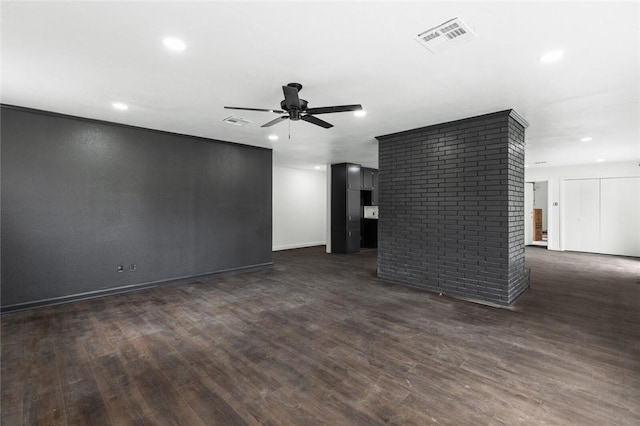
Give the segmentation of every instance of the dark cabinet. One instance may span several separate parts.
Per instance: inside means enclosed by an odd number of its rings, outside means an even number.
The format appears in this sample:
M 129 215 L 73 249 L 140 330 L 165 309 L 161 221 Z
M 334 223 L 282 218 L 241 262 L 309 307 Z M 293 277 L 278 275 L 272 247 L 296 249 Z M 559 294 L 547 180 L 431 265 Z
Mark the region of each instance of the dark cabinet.
M 354 253 L 359 251 L 361 247 L 366 248 L 377 248 L 377 219 L 364 219 L 363 214 L 363 206 L 378 206 L 378 171 L 370 168 L 365 168 L 353 163 L 341 163 L 332 165 L 331 172 L 331 252 L 336 253 Z
M 348 235 L 347 238 L 347 248 L 346 253 L 354 253 L 359 251 L 361 243 L 360 241 L 361 237 L 361 232 L 360 227 L 354 228 L 356 229 L 351 229 L 351 228 L 347 230 Z
M 374 178 L 374 169 L 366 168 L 362 167 L 364 168 L 361 168 L 361 189 L 366 190 L 372 190 L 374 186 L 373 180 Z
M 351 189 L 358 190 L 361 188 L 361 169 L 360 165 L 347 163 L 342 163 L 345 164 L 347 179 L 347 189 Z
M 374 170 L 372 176 L 373 181 L 372 192 L 371 201 L 371 205 L 375 206 L 379 205 L 379 198 L 378 177 L 378 170 Z
M 359 225 L 355 224 L 360 221 L 361 217 L 360 190 L 347 190 L 347 206 L 346 204 L 348 228 L 353 228 Z
M 331 175 L 331 251 L 335 253 L 351 253 L 358 252 L 360 248 L 360 236 L 361 232 L 360 227 L 362 215 L 360 204 L 361 171 L 359 165 L 348 163 L 332 164 Z

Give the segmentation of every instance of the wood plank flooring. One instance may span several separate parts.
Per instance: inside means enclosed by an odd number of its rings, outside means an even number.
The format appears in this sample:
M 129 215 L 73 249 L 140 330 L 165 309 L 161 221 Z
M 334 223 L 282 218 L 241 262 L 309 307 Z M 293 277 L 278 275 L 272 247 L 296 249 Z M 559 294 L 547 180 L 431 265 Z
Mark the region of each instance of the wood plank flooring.
M 375 250 L 353 255 L 326 255 L 323 247 L 274 252 L 274 270 L 261 271 L 10 314 L 2 315 L 1 419 L 3 425 L 129 425 L 270 424 L 275 425 L 352 424 L 510 424 L 640 425 L 640 259 L 549 251 L 539 248 L 526 248 L 527 265 L 532 268 L 532 287 L 511 310 L 491 308 L 377 280 Z

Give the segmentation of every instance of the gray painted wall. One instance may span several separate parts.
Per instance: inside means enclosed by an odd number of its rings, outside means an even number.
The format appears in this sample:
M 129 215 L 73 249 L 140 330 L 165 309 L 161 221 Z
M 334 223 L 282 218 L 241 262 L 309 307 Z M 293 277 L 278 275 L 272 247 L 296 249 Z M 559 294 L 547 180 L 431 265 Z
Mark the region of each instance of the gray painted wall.
M 1 111 L 1 303 L 4 310 L 49 299 L 62 300 L 71 296 L 212 273 L 268 265 L 272 263 L 272 150 L 119 125 L 4 106 Z M 117 265 L 125 265 L 125 272 L 117 272 Z M 128 270 L 131 263 L 136 263 L 136 271 Z

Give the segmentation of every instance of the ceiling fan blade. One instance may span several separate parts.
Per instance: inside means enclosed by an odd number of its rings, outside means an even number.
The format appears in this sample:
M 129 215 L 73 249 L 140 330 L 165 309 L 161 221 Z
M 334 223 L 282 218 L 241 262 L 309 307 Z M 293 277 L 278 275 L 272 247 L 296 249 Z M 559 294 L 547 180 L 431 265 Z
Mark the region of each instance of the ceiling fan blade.
M 333 125 L 329 123 L 311 115 L 302 115 L 301 120 L 320 126 L 324 128 L 329 128 L 333 127 Z
M 362 106 L 359 104 L 354 104 L 356 105 L 351 105 L 333 106 L 313 108 L 308 108 L 305 112 L 309 114 L 321 114 L 342 112 L 357 111 L 362 110 Z
M 298 90 L 297 88 L 289 86 L 282 86 L 285 98 L 285 105 L 291 109 L 299 109 L 301 108 Z
M 224 106 L 225 109 L 244 110 L 252 111 L 271 112 L 281 114 L 285 112 L 281 110 L 270 109 L 250 108 L 240 107 L 236 107 Z
M 289 118 L 289 116 L 285 115 L 286 116 L 281 116 L 261 126 L 262 127 L 269 127 L 281 122 Z

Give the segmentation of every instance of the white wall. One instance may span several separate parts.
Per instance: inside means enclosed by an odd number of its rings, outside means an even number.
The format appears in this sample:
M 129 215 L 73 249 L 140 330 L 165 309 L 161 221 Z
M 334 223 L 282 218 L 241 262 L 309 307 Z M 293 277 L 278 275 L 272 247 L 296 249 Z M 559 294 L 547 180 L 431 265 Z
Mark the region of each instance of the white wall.
M 548 181 L 548 249 L 555 250 L 565 250 L 561 238 L 561 217 L 560 212 L 563 206 L 562 182 L 566 179 L 578 179 L 640 176 L 640 168 L 638 161 L 628 161 L 630 162 L 607 163 L 600 163 L 588 165 L 559 167 L 549 167 L 529 168 L 525 169 L 525 182 Z
M 306 170 L 274 166 L 273 171 L 273 250 L 279 250 L 312 246 L 325 244 L 327 200 L 326 195 L 326 172 L 322 170 Z

